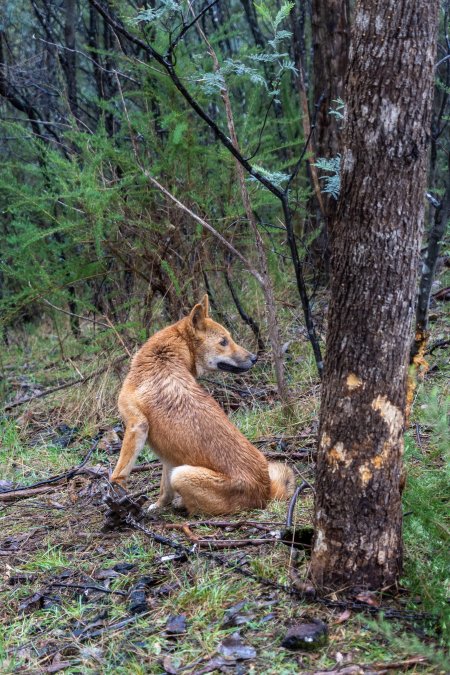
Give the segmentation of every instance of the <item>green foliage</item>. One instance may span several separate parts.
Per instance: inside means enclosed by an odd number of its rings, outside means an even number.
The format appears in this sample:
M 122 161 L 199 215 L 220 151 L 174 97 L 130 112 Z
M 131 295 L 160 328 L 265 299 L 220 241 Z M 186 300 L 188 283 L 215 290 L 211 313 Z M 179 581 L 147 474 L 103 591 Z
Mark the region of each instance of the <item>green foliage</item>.
M 324 158 L 318 158 L 315 163 L 316 167 L 324 171 L 328 171 L 332 175 L 328 176 L 320 176 L 320 180 L 324 180 L 324 187 L 322 191 L 332 195 L 337 201 L 340 191 L 340 164 L 341 156 L 337 155 L 336 157 L 330 159 Z
M 64 108 L 66 83 L 60 70 L 50 71 L 45 86 L 55 88 L 57 109 L 40 136 L 36 136 L 24 116 L 0 122 L 0 132 L 5 139 L 0 175 L 0 200 L 4 206 L 0 219 L 0 306 L 2 327 L 43 316 L 45 299 L 60 307 L 87 316 L 110 314 L 116 326 L 125 326 L 131 317 L 144 324 L 147 310 L 141 296 L 163 294 L 174 317 L 180 312 L 173 295 L 182 306 L 192 301 L 193 275 L 188 261 L 193 249 L 203 236 L 196 225 L 182 215 L 147 184 L 142 170 L 149 171 L 190 207 L 215 222 L 231 237 L 228 227 L 242 217 L 243 207 L 236 178 L 234 158 L 212 139 L 203 122 L 194 116 L 161 69 L 150 63 L 98 46 L 89 46 L 89 59 L 83 57 L 85 35 L 80 21 L 77 38 L 80 49 L 77 75 L 78 91 L 83 94 L 86 114 L 80 122 Z M 274 8 L 269 4 L 258 6 L 267 46 L 264 50 L 251 45 L 248 25 L 233 5 L 229 18 L 207 35 L 221 62 L 217 73 L 194 26 L 176 48 L 176 68 L 201 107 L 210 111 L 220 127 L 226 130 L 226 118 L 220 91 L 225 83 L 230 93 L 240 145 L 244 155 L 254 155 L 253 164 L 278 187 L 284 185 L 302 147 L 297 96 L 292 98 L 292 80 L 295 70 L 289 56 L 290 32 L 284 28 L 293 3 Z M 171 41 L 192 18 L 189 3 L 164 0 L 152 8 L 145 8 L 133 16 L 129 6 L 121 5 L 120 15 L 130 31 L 145 35 L 163 55 Z M 254 211 L 263 209 L 264 221 L 279 217 L 279 205 L 272 195 L 249 178 Z M 91 59 L 107 62 L 121 74 L 98 92 Z M 40 30 L 34 15 L 20 2 L 9 19 L 34 32 Z M 299 174 L 292 196 L 294 206 L 309 193 L 305 175 Z M 203 243 L 202 254 L 220 268 L 224 251 Z M 283 238 L 279 233 L 271 233 L 272 246 L 282 247 Z M 10 46 L 17 60 L 25 40 Z M 240 233 L 244 247 L 252 242 L 243 229 Z M 274 114 L 274 99 L 284 112 Z M 57 140 L 46 129 L 55 129 Z M 224 51 L 224 41 L 231 46 Z

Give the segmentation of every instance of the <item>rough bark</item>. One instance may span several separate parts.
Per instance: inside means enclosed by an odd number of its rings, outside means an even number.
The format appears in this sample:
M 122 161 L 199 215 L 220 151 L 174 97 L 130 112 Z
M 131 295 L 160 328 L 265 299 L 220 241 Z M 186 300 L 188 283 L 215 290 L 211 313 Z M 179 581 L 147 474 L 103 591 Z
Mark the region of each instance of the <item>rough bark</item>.
M 347 71 L 350 34 L 350 5 L 349 0 L 312 0 L 312 7 L 313 73 L 314 91 L 314 100 L 318 101 L 323 94 L 322 103 L 317 117 L 316 150 L 318 156 L 330 158 L 336 156 L 340 150 L 339 129 L 336 117 L 329 114 L 329 110 L 333 107 L 333 100 L 343 97 L 345 76 Z
M 345 96 L 346 110 L 343 130 L 342 183 L 337 215 L 330 232 L 332 256 L 331 265 L 331 293 L 326 357 L 320 418 L 315 515 L 315 536 L 310 573 L 316 585 L 332 589 L 360 585 L 379 589 L 397 582 L 402 566 L 402 520 L 400 488 L 407 367 L 424 212 L 424 199 L 439 0 L 359 0 L 356 5 Z

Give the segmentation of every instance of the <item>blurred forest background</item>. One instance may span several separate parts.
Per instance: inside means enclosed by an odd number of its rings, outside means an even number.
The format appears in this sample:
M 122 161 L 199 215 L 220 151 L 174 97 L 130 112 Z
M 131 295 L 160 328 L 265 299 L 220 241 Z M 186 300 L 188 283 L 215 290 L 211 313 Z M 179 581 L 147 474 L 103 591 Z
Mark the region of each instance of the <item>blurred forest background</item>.
M 321 128 L 314 138 L 317 156 L 339 163 L 337 136 L 342 103 L 338 100 L 346 65 L 345 50 L 333 91 L 328 87 L 321 60 L 312 56 L 325 20 L 306 3 L 254 5 L 250 2 L 213 3 L 196 24 L 186 29 L 193 17 L 187 5 L 167 1 L 157 10 L 143 8 L 132 2 L 111 3 L 111 9 L 136 42 L 109 25 L 95 3 L 68 0 L 59 4 L 36 1 L 6 4 L 1 33 L 2 157 L 0 188 L 3 208 L 1 223 L 1 304 L 5 340 L 14 327 L 46 318 L 58 323 L 61 319 L 47 303 L 71 312 L 71 330 L 79 338 L 87 326 L 75 314 L 113 324 L 125 341 L 142 340 L 163 322 L 177 320 L 207 289 L 218 316 L 236 301 L 265 332 L 264 297 L 243 262 L 147 179 L 148 172 L 187 207 L 206 220 L 261 271 L 255 252 L 255 230 L 250 226 L 233 156 L 175 86 L 170 74 L 144 47 L 150 42 L 165 56 L 170 50 L 176 76 L 210 121 L 229 136 L 223 93 L 227 89 L 242 156 L 281 194 L 289 184 L 289 208 L 303 271 L 311 296 L 327 279 L 327 251 L 323 224 L 327 203 L 319 188 L 327 186 L 327 179 L 319 181 L 313 153 L 304 146 L 320 105 Z M 246 171 L 244 179 L 255 227 L 262 240 L 279 308 L 292 306 L 297 331 L 303 332 L 296 281 L 281 200 Z M 349 24 L 342 26 L 344 38 L 349 38 Z M 326 174 L 336 182 L 336 169 Z M 315 319 L 322 324 L 322 311 Z
M 120 441 L 116 395 L 131 355 L 156 330 L 182 317 L 207 291 L 214 318 L 226 325 L 243 345 L 260 353 L 260 364 L 246 378 L 206 378 L 205 383 L 248 437 L 278 453 L 306 446 L 304 475 L 312 477 L 328 299 L 329 255 L 327 233 L 339 196 L 340 128 L 344 113 L 344 90 L 353 6 L 350 0 L 268 1 L 237 0 L 136 2 L 131 0 L 4 0 L 0 29 L 0 263 L 1 392 L 7 414 L 0 419 L 0 455 L 8 488 L 72 467 L 93 437 L 105 440 L 93 457 L 103 466 L 113 465 Z M 448 335 L 450 320 L 444 309 L 450 296 L 448 220 L 450 209 L 450 81 L 449 0 L 441 5 L 427 192 L 426 222 L 417 327 L 431 332 L 427 358 L 432 366 L 417 390 L 405 447 L 410 472 L 404 503 L 413 516 L 405 520 L 406 589 L 423 596 L 426 609 L 436 611 L 448 628 L 448 530 L 445 524 L 445 456 L 449 446 Z M 382 625 L 382 644 L 397 645 L 385 658 L 410 655 L 417 648 Z M 64 567 L 55 557 L 61 543 L 53 541 L 40 571 Z M 204 598 L 191 597 L 193 608 L 212 601 L 205 590 Z M 13 616 L 5 654 L 15 645 Z M 279 570 L 270 556 L 264 561 L 275 579 Z M 96 660 L 86 655 L 85 672 L 95 672 Z M 293 415 L 284 416 L 283 402 L 294 401 Z M 224 586 L 222 606 L 231 591 Z M 253 592 L 242 586 L 242 598 Z M 23 633 L 34 635 L 31 623 Z M 196 645 L 191 658 L 203 652 Z M 321 666 L 331 666 L 325 654 Z

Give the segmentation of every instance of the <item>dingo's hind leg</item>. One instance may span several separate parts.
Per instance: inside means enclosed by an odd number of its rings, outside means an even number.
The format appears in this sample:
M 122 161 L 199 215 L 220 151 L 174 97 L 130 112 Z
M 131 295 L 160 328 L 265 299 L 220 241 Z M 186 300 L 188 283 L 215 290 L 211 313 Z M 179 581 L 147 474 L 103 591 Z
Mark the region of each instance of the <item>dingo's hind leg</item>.
M 184 505 L 190 513 L 203 513 L 213 515 L 231 513 L 247 507 L 242 503 L 245 497 L 231 479 L 222 474 L 203 467 L 196 467 L 188 465 L 183 465 L 172 469 L 170 480 L 172 489 L 180 495 Z
M 160 486 L 160 494 L 158 499 L 155 503 L 151 504 L 148 508 L 149 511 L 155 510 L 155 509 L 169 505 L 175 497 L 175 493 L 171 485 L 170 476 L 172 468 L 171 466 L 166 464 L 163 461 L 163 467 Z
M 147 420 L 143 417 L 134 417 L 128 419 L 126 423 L 126 429 L 118 461 L 111 478 L 112 481 L 125 488 L 127 479 L 134 465 L 138 455 L 144 446 L 147 439 L 149 427 Z

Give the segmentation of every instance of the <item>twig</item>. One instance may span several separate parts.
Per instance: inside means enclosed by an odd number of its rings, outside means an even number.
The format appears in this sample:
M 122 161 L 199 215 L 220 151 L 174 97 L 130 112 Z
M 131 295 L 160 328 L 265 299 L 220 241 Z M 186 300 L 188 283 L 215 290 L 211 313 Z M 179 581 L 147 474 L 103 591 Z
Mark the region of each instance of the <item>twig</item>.
M 261 335 L 261 331 L 258 323 L 250 316 L 246 312 L 242 306 L 238 296 L 229 276 L 227 271 L 225 271 L 224 275 L 226 283 L 229 289 L 235 305 L 241 318 L 251 329 L 257 341 L 259 351 L 265 351 L 265 344 L 263 339 Z
M 313 449 L 304 449 L 306 450 L 295 452 L 291 452 L 287 451 L 283 452 L 266 452 L 262 453 L 268 458 L 273 459 L 304 459 L 314 453 L 316 451 Z
M 449 344 L 450 346 L 450 339 L 440 339 L 442 340 L 438 340 L 430 346 L 428 350 L 424 353 L 429 354 L 431 354 L 437 349 L 443 348 L 448 346 Z
M 209 550 L 218 550 L 230 548 L 239 548 L 254 545 L 258 546 L 270 543 L 279 543 L 280 539 L 276 538 L 258 539 L 253 539 L 250 538 L 246 539 L 229 540 L 203 539 L 199 539 L 193 540 L 199 548 L 204 547 L 209 548 Z
M 59 312 L 67 315 L 73 317 L 75 317 L 81 320 L 93 323 L 98 326 L 103 327 L 107 329 L 111 329 L 110 325 L 100 322 L 95 319 L 77 314 L 64 309 L 59 307 L 55 305 L 46 299 L 44 297 L 41 302 L 49 306 Z
M 142 169 L 145 176 L 153 185 L 175 203 L 179 208 L 187 213 L 197 222 L 210 232 L 234 255 L 243 263 L 248 270 L 257 280 L 260 284 L 264 283 L 260 273 L 255 269 L 248 259 L 244 256 L 228 241 L 211 225 L 206 221 L 195 213 L 181 202 L 154 178 L 146 170 Z
M 421 451 L 422 450 L 423 452 L 422 442 L 420 432 L 420 425 L 417 421 L 415 424 L 415 428 L 416 436 L 417 443 Z
M 108 370 L 111 366 L 115 366 L 129 357 L 124 355 L 106 366 L 105 366 L 82 378 L 61 384 L 34 395 L 28 396 L 8 404 L 4 407 L 4 411 L 8 411 L 26 403 L 46 396 L 66 388 L 89 381 L 90 379 L 94 378 Z
M 129 594 L 124 591 L 114 590 L 108 589 L 104 587 L 91 584 L 81 585 L 83 584 L 74 584 L 58 582 L 50 582 L 48 585 L 52 587 L 70 588 L 86 590 L 93 590 L 109 594 L 114 594 L 123 596 L 127 596 Z
M 140 619 L 148 613 L 143 613 L 138 615 L 133 616 L 129 616 L 120 621 L 113 624 L 108 625 L 96 630 L 79 635 L 77 639 L 81 641 L 95 637 L 96 637 L 108 631 L 121 629 L 124 626 L 134 622 L 138 619 Z
M 193 25 L 195 25 L 209 9 L 210 9 L 220 0 L 213 0 L 201 10 L 198 15 L 194 16 L 193 20 L 189 23 L 184 25 L 182 29 L 170 45 L 168 55 L 172 54 L 179 42 Z

